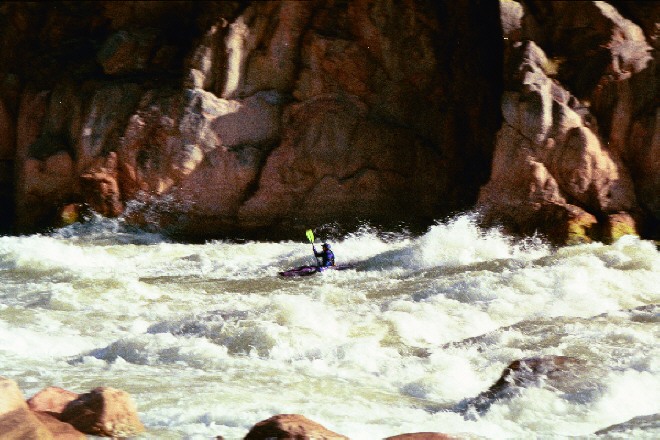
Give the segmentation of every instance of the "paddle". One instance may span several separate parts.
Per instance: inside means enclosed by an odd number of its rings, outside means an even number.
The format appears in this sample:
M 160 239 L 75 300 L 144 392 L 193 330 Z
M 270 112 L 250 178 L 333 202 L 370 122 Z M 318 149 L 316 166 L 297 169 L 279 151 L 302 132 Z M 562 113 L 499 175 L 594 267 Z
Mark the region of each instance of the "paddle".
M 306 235 L 308 239 L 312 245 L 314 254 L 314 256 L 317 266 L 319 265 L 318 260 L 318 259 L 316 256 L 316 252 L 314 244 L 314 240 L 315 238 L 312 230 L 311 229 L 307 229 L 309 230 L 306 230 Z

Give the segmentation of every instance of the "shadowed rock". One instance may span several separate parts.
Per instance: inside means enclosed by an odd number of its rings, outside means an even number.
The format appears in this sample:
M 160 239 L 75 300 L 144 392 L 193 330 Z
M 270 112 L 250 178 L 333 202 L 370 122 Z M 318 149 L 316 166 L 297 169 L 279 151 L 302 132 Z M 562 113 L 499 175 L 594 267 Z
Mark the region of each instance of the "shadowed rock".
M 425 227 L 440 215 L 472 207 L 479 188 L 487 179 L 492 139 L 499 123 L 500 70 L 502 46 L 497 3 L 492 1 L 414 2 L 353 1 L 328 3 L 283 1 L 261 2 L 58 2 L 55 7 L 13 2 L 0 9 L 0 17 L 7 26 L 0 30 L 0 56 L 12 70 L 17 86 L 0 70 L 0 149 L 16 169 L 16 227 L 27 232 L 51 225 L 63 203 L 91 200 L 93 208 L 103 215 L 122 215 L 127 205 L 145 205 L 144 214 L 131 207 L 128 222 L 147 223 L 153 220 L 147 214 L 165 200 L 175 200 L 151 226 L 165 229 L 174 224 L 178 234 L 190 237 L 268 235 L 295 236 L 297 224 L 336 221 L 354 227 L 365 221 L 391 225 L 406 221 Z M 97 163 L 117 153 L 116 172 Z
M 74 428 L 71 424 L 63 422 L 51 414 L 37 411 L 33 411 L 32 414 L 38 419 L 40 423 L 44 425 L 52 435 L 54 440 L 84 440 L 88 437 L 83 433 Z
M 126 392 L 108 387 L 99 387 L 88 393 L 82 394 L 75 400 L 71 401 L 60 415 L 60 419 L 72 425 L 81 432 L 93 435 L 113 437 L 128 437 L 136 435 L 144 431 L 144 427 L 138 417 L 135 405 L 130 397 Z
M 542 356 L 540 357 L 532 357 L 514 361 L 504 370 L 500 378 L 486 391 L 481 393 L 476 398 L 464 400 L 456 409 L 470 419 L 476 413 L 482 416 L 497 400 L 509 399 L 519 394 L 522 388 L 542 385 L 546 381 L 557 383 L 576 374 L 575 369 L 584 363 L 576 358 L 561 356 Z
M 608 438 L 622 438 L 630 436 L 639 435 L 642 433 L 653 435 L 653 432 L 657 432 L 660 431 L 660 414 L 653 414 L 651 415 L 641 416 L 635 417 L 625 422 L 610 426 L 597 431 L 593 434 L 600 436 L 608 436 Z

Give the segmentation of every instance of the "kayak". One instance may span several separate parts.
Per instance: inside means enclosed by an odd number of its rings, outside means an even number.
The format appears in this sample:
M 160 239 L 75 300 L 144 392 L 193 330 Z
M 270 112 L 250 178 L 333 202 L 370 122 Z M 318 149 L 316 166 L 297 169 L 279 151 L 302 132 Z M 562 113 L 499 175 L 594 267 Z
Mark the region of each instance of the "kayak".
M 353 269 L 355 266 L 351 264 L 346 264 L 344 265 L 339 265 L 322 267 L 314 266 L 303 266 L 284 271 L 279 272 L 279 275 L 285 277 L 291 277 L 308 276 L 312 275 L 316 273 L 323 272 L 330 270 L 340 270 Z

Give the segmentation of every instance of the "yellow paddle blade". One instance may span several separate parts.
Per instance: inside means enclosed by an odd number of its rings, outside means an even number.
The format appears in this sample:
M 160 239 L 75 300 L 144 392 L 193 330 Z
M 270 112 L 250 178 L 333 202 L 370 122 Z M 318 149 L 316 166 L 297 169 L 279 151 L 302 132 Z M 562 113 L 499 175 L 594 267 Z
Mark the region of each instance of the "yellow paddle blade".
M 312 230 L 311 229 L 307 229 L 309 230 L 306 230 L 306 235 L 309 241 L 313 244 L 314 242 L 314 235 Z

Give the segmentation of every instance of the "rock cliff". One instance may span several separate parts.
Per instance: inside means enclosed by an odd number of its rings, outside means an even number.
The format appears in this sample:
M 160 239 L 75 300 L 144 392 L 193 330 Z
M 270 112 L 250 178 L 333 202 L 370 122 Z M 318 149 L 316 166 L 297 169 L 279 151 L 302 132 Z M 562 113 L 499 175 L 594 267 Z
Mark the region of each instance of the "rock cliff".
M 648 13 L 658 11 L 638 2 L 619 2 L 622 11 L 642 27 L 622 17 L 614 5 L 602 2 L 534 2 L 491 1 L 277 0 L 270 1 L 164 2 L 6 2 L 0 5 L 0 205 L 0 230 L 30 233 L 74 217 L 77 205 L 191 239 L 230 236 L 283 238 L 331 221 L 348 228 L 365 221 L 387 226 L 401 222 L 422 227 L 448 214 L 477 206 L 487 224 L 503 223 L 514 233 L 546 232 L 559 243 L 578 235 L 600 238 L 617 231 L 639 230 L 652 235 L 660 214 L 654 48 L 658 26 Z
M 582 2 L 502 1 L 501 5 L 505 43 L 505 89 L 502 99 L 503 125 L 497 135 L 491 179 L 481 190 L 478 203 L 487 223 L 503 223 L 509 230 L 525 234 L 541 231 L 558 243 L 573 242 L 595 239 L 612 240 L 623 234 L 640 232 L 649 236 L 658 236 L 660 173 L 660 139 L 658 124 L 656 52 L 649 42 L 657 44 L 659 8 L 625 1 L 625 9 L 640 19 L 647 13 L 654 13 L 656 21 L 642 20 L 644 29 L 622 16 L 613 5 L 603 2 Z

